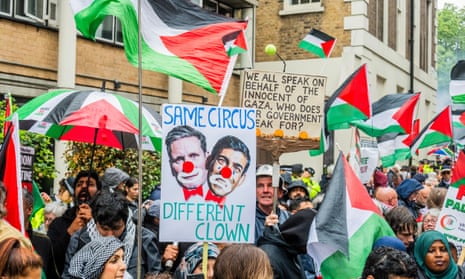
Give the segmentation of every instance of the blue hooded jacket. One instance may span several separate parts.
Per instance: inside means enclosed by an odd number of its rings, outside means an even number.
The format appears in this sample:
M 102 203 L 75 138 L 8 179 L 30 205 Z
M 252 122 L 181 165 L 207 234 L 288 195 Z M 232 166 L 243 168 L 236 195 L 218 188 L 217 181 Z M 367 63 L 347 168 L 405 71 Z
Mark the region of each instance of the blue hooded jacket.
M 418 218 L 418 213 L 416 209 L 415 201 L 409 201 L 408 199 L 411 194 L 424 188 L 422 184 L 415 179 L 406 179 L 397 187 L 396 191 L 399 197 L 399 206 L 406 206 L 415 217 L 416 218 Z

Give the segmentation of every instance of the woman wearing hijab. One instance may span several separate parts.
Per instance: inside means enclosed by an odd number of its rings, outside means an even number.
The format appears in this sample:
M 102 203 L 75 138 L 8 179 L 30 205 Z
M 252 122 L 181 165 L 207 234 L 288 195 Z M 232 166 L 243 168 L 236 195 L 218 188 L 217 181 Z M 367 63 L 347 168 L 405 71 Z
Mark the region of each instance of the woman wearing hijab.
M 70 263 L 69 273 L 73 278 L 86 279 L 105 279 L 130 278 L 126 273 L 126 265 L 124 261 L 124 244 L 116 238 L 112 236 L 108 237 L 104 237 L 91 241 L 75 254 Z
M 457 266 L 453 260 L 448 241 L 442 233 L 434 230 L 423 232 L 416 240 L 414 250 L 414 256 L 418 266 L 418 279 L 461 279 L 465 278 L 462 268 Z

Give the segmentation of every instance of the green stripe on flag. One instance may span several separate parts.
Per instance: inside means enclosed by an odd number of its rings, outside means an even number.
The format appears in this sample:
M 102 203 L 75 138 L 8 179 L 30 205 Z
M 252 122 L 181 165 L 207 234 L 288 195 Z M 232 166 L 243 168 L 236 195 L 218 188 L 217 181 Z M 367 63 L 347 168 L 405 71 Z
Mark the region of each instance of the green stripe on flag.
M 395 236 L 392 230 L 383 218 L 376 214 L 374 212 L 349 239 L 349 258 L 339 251 L 338 251 L 323 261 L 320 270 L 324 279 L 358 278 L 360 277 L 367 257 L 371 251 L 373 243 L 379 238 L 383 236 Z
M 363 119 L 367 118 L 365 114 L 351 105 L 346 103 L 344 103 L 330 108 L 326 116 L 327 120 L 327 128 L 329 131 L 339 129 L 345 129 L 350 128 L 350 122 L 356 120 Z
M 419 149 L 431 146 L 435 144 L 440 143 L 450 142 L 451 140 L 452 139 L 448 136 L 438 132 L 432 132 L 428 134 L 427 133 L 424 138 L 420 145 L 416 148 Z
M 456 181 L 456 182 L 450 184 L 451 187 L 458 188 L 462 185 L 465 185 L 465 177 L 461 178 L 461 179 Z
M 465 93 L 461 94 L 460 94 L 453 96 L 451 96 L 452 99 L 452 103 L 457 104 L 465 104 Z
M 314 44 L 305 40 L 303 40 L 299 43 L 299 47 L 304 49 L 315 54 L 316 55 L 322 58 L 325 58 L 326 56 L 321 46 L 317 45 Z

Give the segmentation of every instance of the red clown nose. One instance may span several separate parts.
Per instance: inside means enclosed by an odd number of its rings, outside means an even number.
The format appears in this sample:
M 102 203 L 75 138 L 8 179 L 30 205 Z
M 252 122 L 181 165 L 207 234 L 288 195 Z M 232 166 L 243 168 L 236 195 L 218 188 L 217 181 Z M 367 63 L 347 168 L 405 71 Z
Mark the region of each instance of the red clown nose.
M 221 173 L 222 177 L 227 179 L 231 177 L 232 173 L 231 169 L 228 167 L 224 167 L 221 171 Z
M 189 161 L 185 161 L 183 164 L 183 172 L 187 173 L 191 173 L 194 169 L 194 165 L 193 163 Z

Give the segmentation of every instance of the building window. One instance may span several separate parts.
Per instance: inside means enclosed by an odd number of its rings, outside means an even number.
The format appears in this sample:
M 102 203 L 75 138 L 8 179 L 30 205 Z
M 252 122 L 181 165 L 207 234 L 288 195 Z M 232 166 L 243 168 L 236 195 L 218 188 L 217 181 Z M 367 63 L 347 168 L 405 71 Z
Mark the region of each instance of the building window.
M 297 14 L 306 13 L 323 12 L 324 8 L 321 3 L 321 0 L 284 0 L 283 3 L 283 9 L 278 13 L 281 15 L 286 15 Z
M 30 21 L 40 22 L 44 23 L 47 16 L 46 11 L 50 0 L 0 0 L 0 14 L 19 19 Z
M 106 16 L 105 18 L 99 27 L 96 32 L 96 37 L 98 40 L 121 45 L 123 44 L 122 30 L 121 25 L 119 21 L 116 17 L 112 16 Z
M 234 17 L 234 8 L 226 3 L 226 1 L 212 0 L 191 0 L 191 2 L 209 11 L 222 15 L 229 17 Z

